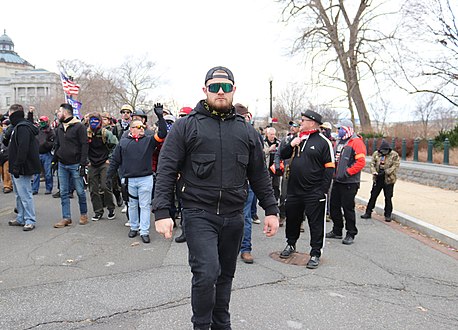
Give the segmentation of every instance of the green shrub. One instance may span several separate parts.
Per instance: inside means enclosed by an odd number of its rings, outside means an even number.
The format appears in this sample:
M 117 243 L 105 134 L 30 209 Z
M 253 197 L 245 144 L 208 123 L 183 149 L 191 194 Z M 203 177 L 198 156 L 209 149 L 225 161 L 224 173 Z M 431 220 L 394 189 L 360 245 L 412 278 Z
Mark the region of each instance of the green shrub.
M 443 144 L 446 138 L 448 138 L 450 145 L 451 148 L 456 147 L 458 147 L 458 126 L 457 124 L 454 128 L 448 131 L 441 131 L 434 139 L 434 146 L 437 148 L 441 149 L 443 148 Z

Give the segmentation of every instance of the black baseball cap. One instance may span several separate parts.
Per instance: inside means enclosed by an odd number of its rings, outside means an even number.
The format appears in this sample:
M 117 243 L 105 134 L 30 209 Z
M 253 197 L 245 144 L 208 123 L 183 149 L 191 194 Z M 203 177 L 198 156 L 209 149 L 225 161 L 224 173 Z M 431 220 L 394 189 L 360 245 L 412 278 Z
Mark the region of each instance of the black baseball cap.
M 301 115 L 310 119 L 316 122 L 321 125 L 322 124 L 323 124 L 322 120 L 322 116 L 319 114 L 311 110 L 307 110 L 307 111 L 301 113 Z
M 218 66 L 213 68 L 208 71 L 205 77 L 205 85 L 209 79 L 210 80 L 214 78 L 224 78 L 230 80 L 234 85 L 234 78 L 233 73 L 227 68 L 222 66 Z

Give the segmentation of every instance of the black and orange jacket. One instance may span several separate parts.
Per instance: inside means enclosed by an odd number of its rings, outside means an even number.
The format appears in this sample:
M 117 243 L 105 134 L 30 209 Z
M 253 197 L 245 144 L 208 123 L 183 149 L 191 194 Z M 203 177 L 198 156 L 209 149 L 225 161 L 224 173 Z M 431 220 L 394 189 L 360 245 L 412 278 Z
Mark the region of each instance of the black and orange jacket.
M 316 132 L 311 134 L 307 140 L 303 140 L 299 145 L 294 148 L 291 147 L 290 143 L 283 143 L 280 148 L 280 157 L 286 159 L 291 158 L 290 165 L 290 170 L 287 193 L 288 200 L 310 198 L 314 199 L 321 198 L 328 192 L 334 171 L 335 162 L 334 161 L 334 154 L 331 143 L 322 133 Z
M 361 137 L 355 134 L 348 140 L 341 140 L 337 142 L 335 148 L 338 148 L 339 144 L 345 144 L 343 148 L 340 153 L 340 156 L 336 164 L 335 182 L 342 183 L 360 183 L 360 173 L 365 166 L 366 162 L 365 158 L 367 153 L 366 151 L 366 147 Z

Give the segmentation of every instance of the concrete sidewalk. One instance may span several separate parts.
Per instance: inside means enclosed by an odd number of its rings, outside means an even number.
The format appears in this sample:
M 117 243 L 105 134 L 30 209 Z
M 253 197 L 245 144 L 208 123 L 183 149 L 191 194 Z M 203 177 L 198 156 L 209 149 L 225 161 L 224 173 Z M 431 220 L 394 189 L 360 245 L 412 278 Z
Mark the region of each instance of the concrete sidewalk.
M 455 248 L 458 248 L 458 192 L 419 184 L 401 180 L 397 180 L 394 188 L 393 207 L 393 217 L 395 221 L 413 228 L 427 235 L 437 239 Z M 366 205 L 369 198 L 372 185 L 372 177 L 370 173 L 362 172 L 361 179 L 361 186 L 358 192 L 357 199 L 357 203 Z M 384 199 L 383 192 L 379 196 L 377 202 L 375 212 L 383 216 Z M 362 213 L 366 209 L 362 206 Z

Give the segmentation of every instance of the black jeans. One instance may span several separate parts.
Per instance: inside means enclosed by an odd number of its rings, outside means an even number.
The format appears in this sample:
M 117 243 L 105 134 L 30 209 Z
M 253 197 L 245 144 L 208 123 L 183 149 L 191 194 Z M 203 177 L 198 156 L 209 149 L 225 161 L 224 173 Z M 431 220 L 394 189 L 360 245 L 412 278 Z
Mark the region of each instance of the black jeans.
M 285 231 L 288 244 L 295 246 L 300 234 L 300 228 L 301 224 L 304 219 L 304 211 L 309 225 L 310 233 L 310 243 L 311 249 L 310 256 L 316 256 L 320 257 L 323 246 L 324 236 L 326 223 L 325 218 L 325 212 L 326 200 L 323 194 L 321 199 L 318 197 L 312 196 L 308 198 L 304 198 L 300 200 L 296 199 L 291 200 L 291 198 L 286 200 L 286 212 L 287 218 Z
M 391 217 L 392 212 L 393 208 L 392 201 L 394 186 L 394 184 L 386 184 L 383 176 L 379 177 L 374 182 L 372 187 L 369 201 L 367 205 L 366 212 L 367 214 L 371 214 L 375 206 L 376 201 L 381 191 L 383 190 L 385 199 L 384 216 L 387 217 Z
M 218 215 L 199 209 L 184 209 L 182 211 L 185 220 L 184 224 L 189 252 L 189 263 L 193 276 L 192 280 L 191 301 L 193 314 L 192 319 L 195 329 L 222 329 L 231 329 L 229 306 L 233 278 L 236 268 L 237 257 L 240 249 L 244 228 L 244 218 L 242 210 L 231 215 Z
M 354 237 L 358 232 L 356 227 L 355 204 L 355 197 L 359 188 L 359 183 L 354 183 L 346 184 L 335 182 L 334 181 L 331 193 L 330 210 L 330 215 L 333 222 L 333 232 L 337 235 L 342 235 L 343 225 L 342 208 L 345 218 L 345 226 L 347 233 Z
M 93 208 L 95 214 L 104 214 L 104 206 L 106 206 L 108 210 L 114 210 L 115 207 L 112 190 L 106 186 L 106 175 L 109 165 L 105 163 L 98 167 L 90 166 L 88 168 L 88 179 L 90 195 Z M 100 194 L 101 191 L 104 194 Z

